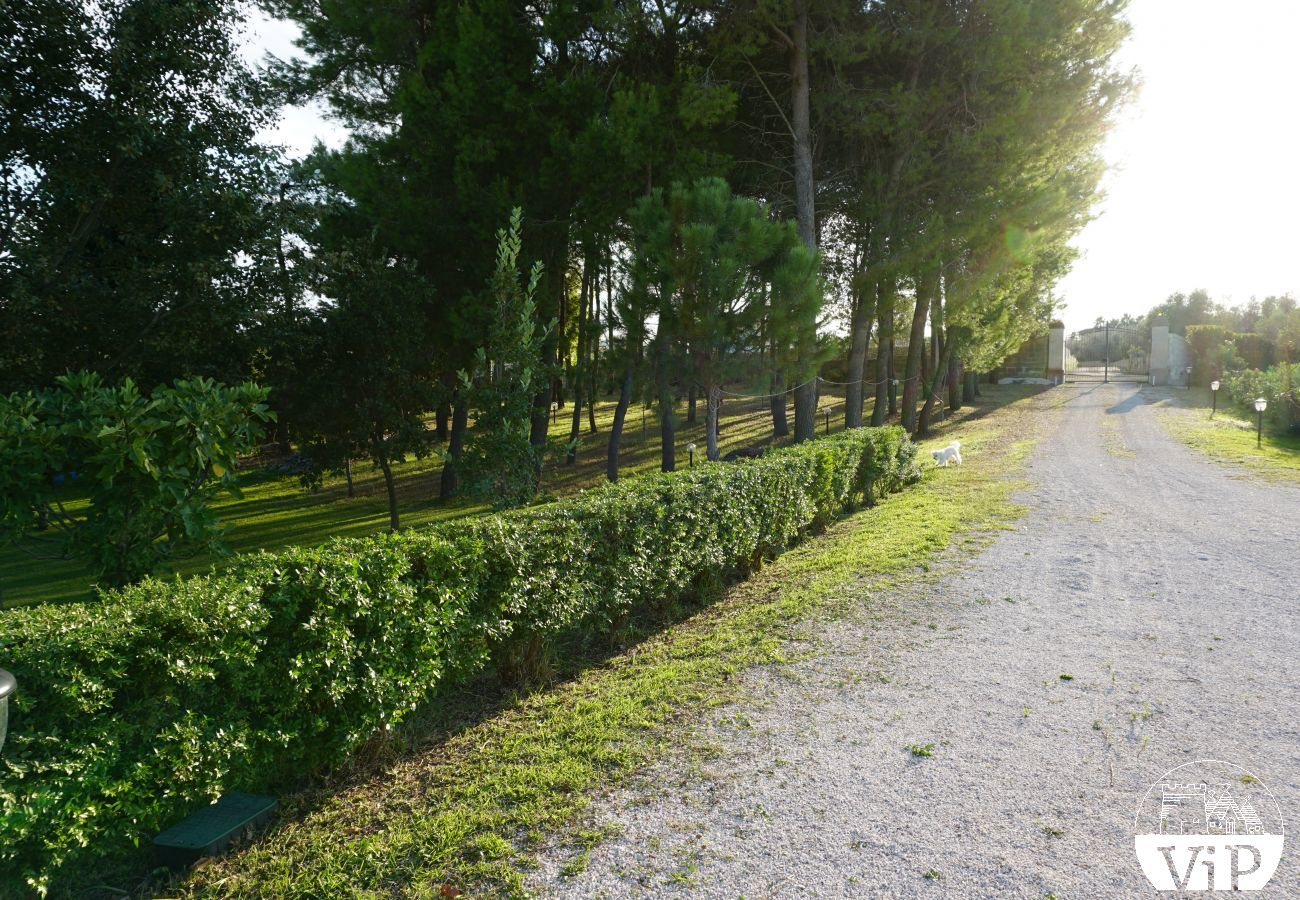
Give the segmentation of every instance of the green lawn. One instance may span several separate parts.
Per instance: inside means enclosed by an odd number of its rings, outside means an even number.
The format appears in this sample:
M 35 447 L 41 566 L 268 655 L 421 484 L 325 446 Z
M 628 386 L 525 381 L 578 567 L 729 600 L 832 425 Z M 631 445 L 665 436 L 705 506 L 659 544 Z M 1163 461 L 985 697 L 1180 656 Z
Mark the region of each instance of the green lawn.
M 1263 434 L 1261 447 L 1257 447 L 1256 423 L 1240 417 L 1238 411 L 1219 409 L 1212 419 L 1209 391 L 1201 389 L 1162 403 L 1158 408 L 1158 419 L 1175 438 L 1221 462 L 1270 479 L 1300 483 L 1300 438 Z
M 343 477 L 330 478 L 319 492 L 305 492 L 296 476 L 275 476 L 253 470 L 243 477 L 244 499 L 222 498 L 214 507 L 230 527 L 229 542 L 235 552 L 322 543 L 334 536 L 359 536 L 384 531 L 388 526 L 387 501 L 381 474 L 367 463 L 354 463 L 355 498 L 347 498 Z M 47 601 L 65 602 L 85 599 L 93 592 L 90 572 L 73 561 L 37 559 L 11 546 L 0 551 L 0 605 L 11 606 Z M 412 527 L 470 514 L 482 509 L 463 502 L 444 504 L 436 500 L 442 462 L 438 457 L 408 461 L 396 466 L 402 527 Z M 601 483 L 605 479 L 606 447 L 615 405 L 611 398 L 597 403 L 597 432 L 589 435 L 585 412 L 577 464 L 568 467 L 562 460 L 547 467 L 542 488 L 546 495 L 561 496 Z M 769 402 L 729 399 L 723 405 L 720 435 L 721 451 L 771 443 Z M 635 405 L 628 413 L 621 452 L 622 473 L 629 475 L 658 469 L 660 453 L 654 415 Z M 698 424 L 680 427 L 677 444 L 678 466 L 688 465 L 687 444 L 697 442 L 696 459 L 703 459 L 703 404 L 699 406 Z M 170 571 L 188 574 L 207 570 L 216 561 L 207 556 L 175 562 Z M 843 394 L 826 394 L 822 403 L 832 411 L 830 430 L 843 428 Z M 553 438 L 568 440 L 571 409 L 564 409 L 550 427 Z M 826 420 L 818 416 L 818 433 L 824 431 Z
M 951 547 L 975 549 L 1022 510 L 1012 501 L 1024 461 L 1051 409 L 1028 388 L 989 389 L 984 402 L 949 421 L 923 450 L 960 436 L 967 465 L 940 470 L 927 465 L 922 484 L 844 520 L 776 560 L 760 574 L 613 657 L 591 656 L 551 687 L 524 694 L 501 694 L 487 684 L 424 710 L 353 772 L 284 800 L 280 824 L 249 849 L 201 868 L 166 890 L 195 896 L 254 897 L 387 896 L 420 897 L 455 896 L 443 884 L 476 896 L 521 896 L 524 876 L 543 843 L 559 838 L 569 854 L 567 871 L 579 871 L 602 832 L 586 827 L 580 813 L 597 793 L 664 753 L 705 754 L 709 750 L 683 737 L 685 727 L 701 710 L 736 698 L 736 674 L 753 664 L 778 663 L 808 646 L 797 642 L 810 619 L 859 607 L 905 579 L 924 578 L 936 556 Z

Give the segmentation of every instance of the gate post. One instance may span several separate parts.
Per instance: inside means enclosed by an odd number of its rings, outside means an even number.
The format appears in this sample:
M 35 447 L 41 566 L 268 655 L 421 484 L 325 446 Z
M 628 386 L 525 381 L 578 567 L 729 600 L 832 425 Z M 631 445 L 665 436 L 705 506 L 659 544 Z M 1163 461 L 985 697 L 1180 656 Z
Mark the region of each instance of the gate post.
M 1149 366 L 1150 381 L 1152 385 L 1166 385 L 1170 383 L 1170 354 L 1169 327 L 1167 319 L 1158 316 L 1152 323 L 1151 329 L 1150 368 Z
M 1064 379 L 1065 365 L 1064 326 L 1063 322 L 1054 320 L 1050 324 L 1048 339 L 1048 353 L 1046 377 L 1059 385 Z

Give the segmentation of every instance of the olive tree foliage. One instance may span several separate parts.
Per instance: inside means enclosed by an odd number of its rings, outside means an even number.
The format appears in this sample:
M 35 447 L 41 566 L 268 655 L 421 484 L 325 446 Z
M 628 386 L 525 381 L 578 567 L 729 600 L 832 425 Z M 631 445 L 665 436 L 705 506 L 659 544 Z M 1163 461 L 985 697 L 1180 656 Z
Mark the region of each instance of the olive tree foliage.
M 202 378 L 178 381 L 145 394 L 129 378 L 113 386 L 92 372 L 61 375 L 53 388 L 0 397 L 0 539 L 37 556 L 84 559 L 103 583 L 116 586 L 136 581 L 167 560 L 200 552 L 225 552 L 224 528 L 208 505 L 220 491 L 238 497 L 237 458 L 255 447 L 265 423 L 273 417 L 266 404 L 267 390 L 249 383 L 230 388 Z
M 514 209 L 508 227 L 499 231 L 496 264 L 483 300 L 495 312 L 485 345 L 477 349 L 471 369 L 459 372 L 460 387 L 475 423 L 457 467 L 468 496 L 488 502 L 496 509 L 525 504 L 536 494 L 544 449 L 531 442 L 532 408 L 538 384 L 549 374 L 543 360 L 543 346 L 553 321 L 538 327 L 535 296 L 543 273 L 541 261 L 534 263 L 525 279 L 521 279 L 518 262 L 522 247 L 522 209 Z

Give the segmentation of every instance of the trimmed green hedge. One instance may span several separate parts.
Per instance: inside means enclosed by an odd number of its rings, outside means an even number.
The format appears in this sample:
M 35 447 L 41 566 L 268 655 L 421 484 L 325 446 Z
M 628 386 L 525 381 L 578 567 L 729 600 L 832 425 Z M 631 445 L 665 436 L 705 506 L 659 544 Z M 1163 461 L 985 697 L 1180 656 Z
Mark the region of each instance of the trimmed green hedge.
M 84 605 L 25 608 L 0 613 L 0 663 L 16 674 L 20 693 L 0 765 L 0 883 L 46 888 L 68 872 L 129 849 L 230 789 L 266 790 L 344 761 L 362 744 L 448 684 L 455 684 L 490 664 L 526 667 L 561 633 L 606 633 L 633 612 L 657 612 L 699 585 L 734 578 L 859 502 L 899 489 L 919 477 L 914 446 L 899 428 L 856 429 L 739 464 L 708 464 L 686 472 L 629 479 L 554 504 L 397 534 L 241 557 L 219 574 L 166 581 L 152 579 Z

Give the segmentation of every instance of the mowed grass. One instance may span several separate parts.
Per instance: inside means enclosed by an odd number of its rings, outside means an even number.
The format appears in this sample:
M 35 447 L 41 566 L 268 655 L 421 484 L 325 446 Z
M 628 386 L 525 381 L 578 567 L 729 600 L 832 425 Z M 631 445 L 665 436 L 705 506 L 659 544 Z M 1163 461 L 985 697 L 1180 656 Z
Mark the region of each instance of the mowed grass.
M 1266 430 L 1262 436 L 1262 446 L 1257 447 L 1257 427 L 1255 422 L 1240 417 L 1235 409 L 1219 409 L 1212 419 L 1209 392 L 1203 389 L 1179 398 L 1177 403 L 1164 403 L 1158 407 L 1158 418 L 1172 436 L 1218 461 L 1273 480 L 1300 484 L 1300 438 L 1287 436 L 1271 435 Z
M 354 537 L 386 531 L 389 525 L 387 498 L 381 473 L 368 462 L 356 461 L 353 466 L 355 497 L 347 498 L 344 477 L 328 477 L 320 490 L 308 492 L 295 475 L 276 475 L 254 470 L 242 475 L 243 500 L 222 495 L 213 508 L 229 527 L 228 542 L 235 553 L 295 545 L 317 545 L 337 536 Z M 84 600 L 94 593 L 91 572 L 74 560 L 37 558 L 11 546 L 0 549 L 0 606 Z M 419 460 L 412 458 L 395 466 L 402 528 L 416 527 L 480 512 L 484 507 L 461 501 L 442 503 L 437 498 L 442 468 L 439 446 L 433 456 Z M 616 403 L 607 397 L 596 404 L 597 431 L 591 434 L 585 409 L 582 418 L 580 444 L 575 465 L 566 465 L 563 458 L 549 462 L 543 475 L 542 498 L 568 495 L 606 481 L 606 449 Z M 772 444 L 769 401 L 728 399 L 723 405 L 719 443 L 723 454 L 737 448 Z M 658 432 L 654 413 L 635 404 L 628 412 L 620 454 L 621 476 L 630 476 L 660 468 Z M 697 443 L 696 459 L 704 459 L 703 403 L 699 404 L 697 424 L 680 426 L 676 446 L 678 467 L 689 465 L 688 443 Z M 221 560 L 205 555 L 173 562 L 160 573 L 202 573 Z M 843 394 L 826 394 L 822 406 L 831 410 L 830 431 L 843 430 Z M 554 439 L 567 442 L 571 427 L 572 406 L 559 411 L 549 430 Z M 818 434 L 826 429 L 827 419 L 818 415 Z M 793 407 L 786 408 L 793 427 Z M 684 419 L 685 403 L 677 410 Z
M 531 693 L 501 694 L 490 684 L 441 701 L 419 714 L 365 765 L 283 801 L 280 824 L 245 851 L 205 865 L 179 884 L 148 888 L 197 897 L 361 897 L 524 896 L 526 877 L 540 849 L 557 840 L 569 857 L 565 871 L 578 872 L 604 833 L 583 826 L 580 814 L 595 795 L 667 753 L 706 753 L 708 748 L 692 746 L 685 730 L 701 711 L 738 698 L 737 675 L 752 666 L 782 662 L 811 619 L 834 615 L 903 580 L 924 577 L 933 559 L 948 548 L 975 549 L 1021 514 L 1012 494 L 1020 485 L 1024 458 L 1052 413 L 1034 388 L 1000 388 L 944 425 L 922 448 L 926 472 L 921 484 L 845 519 L 780 557 L 757 575 L 610 656 L 571 657 L 560 681 Z M 956 437 L 962 440 L 966 466 L 937 469 L 929 465 L 928 450 Z

